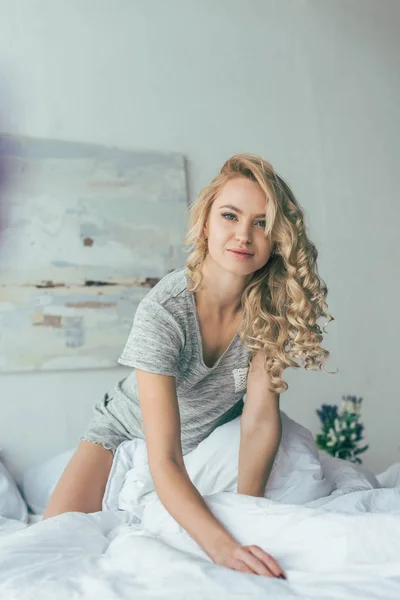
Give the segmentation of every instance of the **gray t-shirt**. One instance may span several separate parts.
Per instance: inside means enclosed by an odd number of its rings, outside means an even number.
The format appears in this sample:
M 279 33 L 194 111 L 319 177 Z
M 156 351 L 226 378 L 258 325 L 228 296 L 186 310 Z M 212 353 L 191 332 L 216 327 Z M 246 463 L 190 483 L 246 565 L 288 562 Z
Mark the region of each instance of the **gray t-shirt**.
M 176 377 L 176 390 L 180 413 L 182 450 L 184 454 L 194 448 L 217 427 L 233 419 L 241 413 L 243 406 L 243 397 L 246 391 L 250 352 L 241 342 L 238 331 L 224 353 L 212 367 L 207 367 L 203 360 L 202 344 L 194 293 L 187 290 L 187 271 L 186 266 L 165 276 L 155 287 L 151 289 L 137 307 L 132 328 L 119 362 L 134 369 L 128 377 L 117 384 L 108 395 L 107 409 L 123 428 L 126 438 L 139 437 L 144 438 L 141 412 L 137 389 L 135 368 L 155 373 L 168 375 Z

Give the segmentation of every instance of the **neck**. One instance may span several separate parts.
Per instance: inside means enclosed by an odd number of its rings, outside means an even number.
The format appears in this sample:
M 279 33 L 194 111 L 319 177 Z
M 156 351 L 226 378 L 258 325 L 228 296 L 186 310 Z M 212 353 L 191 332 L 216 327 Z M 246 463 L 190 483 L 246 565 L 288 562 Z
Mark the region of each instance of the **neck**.
M 252 275 L 244 276 L 236 275 L 223 269 L 213 261 L 207 260 L 208 256 L 201 267 L 203 278 L 200 289 L 196 293 L 196 297 L 197 305 L 212 311 L 219 320 L 231 320 L 243 312 L 241 301 L 243 291 Z

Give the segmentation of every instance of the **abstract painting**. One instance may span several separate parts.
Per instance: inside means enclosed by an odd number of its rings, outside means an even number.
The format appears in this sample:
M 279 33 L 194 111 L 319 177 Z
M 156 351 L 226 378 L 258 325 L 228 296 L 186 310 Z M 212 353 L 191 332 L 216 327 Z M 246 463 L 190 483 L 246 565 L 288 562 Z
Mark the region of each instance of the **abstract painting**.
M 138 303 L 163 276 L 184 264 L 183 240 L 187 226 L 188 200 L 184 157 L 180 154 L 125 150 L 72 142 L 4 136 L 0 138 L 0 171 L 6 174 L 0 191 L 5 217 L 0 238 L 0 370 L 5 372 L 35 370 L 79 369 L 115 367 L 129 332 Z

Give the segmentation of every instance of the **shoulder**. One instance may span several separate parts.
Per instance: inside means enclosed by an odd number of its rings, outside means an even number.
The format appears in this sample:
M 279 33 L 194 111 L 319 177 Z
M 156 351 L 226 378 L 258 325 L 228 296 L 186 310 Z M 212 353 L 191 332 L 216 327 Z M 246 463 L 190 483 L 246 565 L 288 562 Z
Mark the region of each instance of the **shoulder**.
M 149 291 L 136 307 L 132 328 L 119 362 L 123 364 L 162 374 L 173 374 L 176 366 L 175 362 L 185 342 L 185 330 L 181 325 L 179 307 L 184 304 L 180 299 L 186 287 L 185 269 L 182 268 L 172 272 L 165 276 Z
M 153 321 L 153 326 L 167 326 L 172 327 L 178 334 L 183 344 L 186 336 L 186 332 L 188 319 L 188 311 L 190 311 L 191 305 L 188 301 L 188 294 L 187 285 L 188 281 L 186 267 L 175 270 L 165 276 L 154 286 L 138 304 L 135 317 L 135 321 Z
M 169 300 L 184 295 L 187 290 L 187 271 L 186 266 L 175 270 L 165 276 L 147 293 L 143 301 L 148 301 L 165 306 Z

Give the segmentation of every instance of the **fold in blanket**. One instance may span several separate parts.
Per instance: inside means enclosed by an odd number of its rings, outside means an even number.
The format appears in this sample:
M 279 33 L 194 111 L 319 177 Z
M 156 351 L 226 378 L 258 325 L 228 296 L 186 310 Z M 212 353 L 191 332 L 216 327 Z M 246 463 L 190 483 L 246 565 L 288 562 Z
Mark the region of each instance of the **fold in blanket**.
M 286 434 L 265 499 L 236 494 L 237 466 L 235 466 L 237 431 L 233 422 L 184 459 L 201 489 L 208 507 L 240 543 L 258 545 L 275 557 L 288 576 L 288 581 L 241 573 L 215 565 L 163 507 L 153 489 L 144 448 L 135 447 L 135 441 L 122 448 L 114 463 L 108 484 L 105 510 L 95 514 L 67 513 L 28 527 L 22 522 L 0 522 L 0 591 L 1 600 L 56 599 L 112 600 L 151 599 L 257 599 L 269 597 L 275 600 L 294 598 L 345 600 L 399 600 L 400 593 L 400 464 L 393 465 L 384 473 L 376 477 L 366 469 L 317 452 L 307 433 L 286 419 Z M 300 475 L 304 483 L 298 492 L 309 500 L 300 502 L 294 486 Z M 267 496 L 275 493 L 294 498 L 294 503 L 279 501 Z M 136 488 L 132 488 L 133 472 L 136 478 Z

